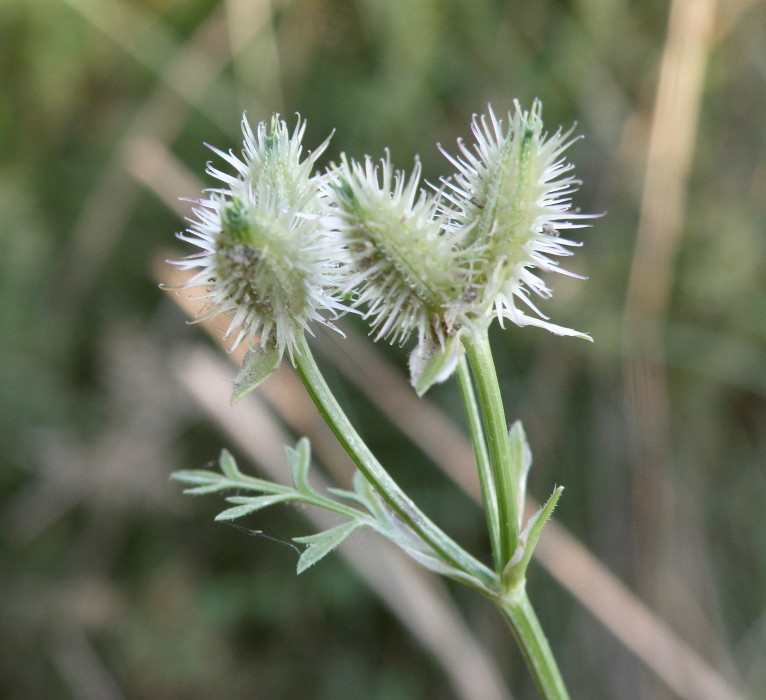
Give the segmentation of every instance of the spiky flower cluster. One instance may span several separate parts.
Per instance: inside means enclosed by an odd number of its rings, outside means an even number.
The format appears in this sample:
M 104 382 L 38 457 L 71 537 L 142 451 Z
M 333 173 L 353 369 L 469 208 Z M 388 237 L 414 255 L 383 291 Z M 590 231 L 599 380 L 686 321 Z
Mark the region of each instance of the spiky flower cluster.
M 416 330 L 420 341 L 427 337 L 437 338 L 441 344 L 462 325 L 461 290 L 466 282 L 460 263 L 459 232 L 446 232 L 448 221 L 438 213 L 438 199 L 419 188 L 421 165 L 417 160 L 409 179 L 400 171 L 394 171 L 388 153 L 377 165 L 368 156 L 362 164 L 341 158 L 341 164 L 333 169 L 325 187 L 326 198 L 332 215 L 327 221 L 338 235 L 338 249 L 342 251 L 349 274 L 346 289 L 356 291 L 355 307 L 366 307 L 376 340 L 383 338 L 402 343 Z
M 577 243 L 560 235 L 561 231 L 582 227 L 589 216 L 572 210 L 570 197 L 579 184 L 562 154 L 575 139 L 560 130 L 549 136 L 544 132 L 537 100 L 527 112 L 516 104 L 505 125 L 489 107 L 488 114 L 474 117 L 472 127 L 475 143 L 470 147 L 458 140 L 458 156 L 443 153 L 457 170 L 452 177 L 442 179 L 440 191 L 428 192 L 420 188 L 421 165 L 417 160 L 410 176 L 393 169 L 388 153 L 377 164 L 367 156 L 362 164 L 344 156 L 323 175 L 311 174 L 329 139 L 301 161 L 301 141 L 306 125 L 300 119 L 292 135 L 277 116 L 254 132 L 243 118 L 244 144 L 242 156 L 211 149 L 235 169 L 231 175 L 208 165 L 208 172 L 224 184 L 198 203 L 187 234 L 179 236 L 203 250 L 175 264 L 197 272 L 185 287 L 206 287 L 203 319 L 221 312 L 232 316 L 225 337 L 271 345 L 292 355 L 310 321 L 324 322 L 347 309 L 340 299 L 346 298 L 370 320 L 375 338 L 404 343 L 414 332 L 419 340 L 411 364 L 414 378 L 427 369 L 433 355 L 449 350 L 450 358 L 439 360 L 439 380 L 450 373 L 460 349 L 459 337 L 487 326 L 494 318 L 543 327 L 556 334 L 587 336 L 549 322 L 532 301 L 533 294 L 544 299 L 552 295 L 538 272 L 565 272 L 553 258 L 570 255 Z
M 317 179 L 312 173 L 317 159 L 325 149 L 329 138 L 301 162 L 301 141 L 306 125 L 299 119 L 292 136 L 285 122 L 274 116 L 269 127 L 261 122 L 254 134 L 246 118 L 242 120 L 244 143 L 242 157 L 210 148 L 235 169 L 236 174 L 227 174 L 208 164 L 207 172 L 222 182 L 225 188 L 211 190 L 209 198 L 198 201 L 187 235 L 179 233 L 179 237 L 203 250 L 174 264 L 185 270 L 199 270 L 183 288 L 205 287 L 205 307 L 196 320 L 204 320 L 220 313 L 232 316 L 224 338 L 234 338 L 232 348 L 245 339 L 250 343 L 275 344 L 281 355 L 286 349 L 292 356 L 298 338 L 312 321 L 326 322 L 346 307 L 337 299 L 339 267 L 336 253 L 320 223 L 321 208 Z
M 443 180 L 445 205 L 451 219 L 450 228 L 466 232 L 465 262 L 472 265 L 474 288 L 479 291 L 475 306 L 476 313 L 500 319 L 507 318 L 519 326 L 538 325 L 558 334 L 589 337 L 570 329 L 548 323 L 529 297 L 531 292 L 545 299 L 553 293 L 537 274 L 536 270 L 557 272 L 577 277 L 561 268 L 550 256 L 569 256 L 578 244 L 559 235 L 562 230 L 584 227 L 581 221 L 593 216 L 572 211 L 570 196 L 581 183 L 572 176 L 573 166 L 563 158 L 564 151 L 577 139 L 560 129 L 549 137 L 543 130 L 540 102 L 536 100 L 530 111 L 523 111 L 515 101 L 515 113 L 509 113 L 507 129 L 489 106 L 488 115 L 473 116 L 472 131 L 476 140 L 471 149 L 458 139 L 459 156 L 454 157 L 441 150 L 458 171 L 452 178 Z M 532 310 L 536 316 L 529 316 L 516 306 L 517 299 Z

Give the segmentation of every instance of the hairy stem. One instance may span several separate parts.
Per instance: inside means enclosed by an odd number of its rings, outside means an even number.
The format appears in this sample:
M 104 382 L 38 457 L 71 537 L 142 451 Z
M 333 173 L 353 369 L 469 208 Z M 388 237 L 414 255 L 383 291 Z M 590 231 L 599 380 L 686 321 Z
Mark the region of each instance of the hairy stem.
M 476 579 L 485 594 L 497 584 L 497 577 L 491 570 L 464 550 L 430 520 L 400 488 L 369 449 L 348 419 L 326 383 L 304 338 L 301 338 L 295 358 L 297 372 L 313 401 L 336 437 L 360 470 L 387 504 L 444 562 Z
M 483 430 L 481 415 L 466 359 L 462 356 L 458 362 L 457 375 L 462 397 L 467 424 L 472 443 L 481 489 L 483 502 L 493 556 L 494 564 L 498 574 L 502 573 L 500 541 L 500 524 L 491 465 Z
M 545 700 L 569 700 L 569 695 L 548 642 L 523 586 L 513 596 L 498 600 L 498 605 L 517 641 L 533 678 L 539 694 Z
M 492 476 L 496 498 L 499 523 L 499 574 L 515 553 L 519 535 L 519 521 L 517 509 L 516 476 L 512 471 L 513 465 L 508 434 L 508 429 L 497 376 L 486 329 L 465 336 L 463 341 L 474 378 L 480 407 L 482 414 Z

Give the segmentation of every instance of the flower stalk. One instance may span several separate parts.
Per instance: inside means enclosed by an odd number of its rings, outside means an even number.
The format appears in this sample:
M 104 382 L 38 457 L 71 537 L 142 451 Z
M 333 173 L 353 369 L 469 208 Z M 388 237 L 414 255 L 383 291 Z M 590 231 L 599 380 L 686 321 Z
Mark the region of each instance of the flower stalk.
M 516 491 L 517 475 L 513 473 L 513 464 L 506 420 L 498 381 L 487 332 L 485 331 L 464 335 L 463 342 L 476 386 L 476 391 L 483 421 L 490 467 L 497 507 L 499 532 L 497 560 L 500 574 L 516 553 L 519 535 L 519 526 L 518 499 Z
M 501 573 L 503 568 L 501 551 L 500 522 L 496 493 L 496 489 L 489 455 L 484 435 L 484 425 L 482 421 L 481 409 L 477 401 L 468 364 L 465 357 L 461 357 L 458 364 L 457 374 L 467 425 L 471 439 L 481 489 L 483 505 L 488 528 L 494 564 L 496 572 Z
M 296 371 L 312 400 L 340 443 L 352 459 L 360 471 L 392 510 L 405 523 L 447 563 L 457 570 L 469 575 L 477 582 L 476 588 L 487 594 L 496 587 L 497 578 L 489 568 L 482 564 L 458 545 L 429 519 L 400 488 L 383 467 L 349 421 L 323 377 L 304 338 L 299 346 L 299 352 L 296 356 Z

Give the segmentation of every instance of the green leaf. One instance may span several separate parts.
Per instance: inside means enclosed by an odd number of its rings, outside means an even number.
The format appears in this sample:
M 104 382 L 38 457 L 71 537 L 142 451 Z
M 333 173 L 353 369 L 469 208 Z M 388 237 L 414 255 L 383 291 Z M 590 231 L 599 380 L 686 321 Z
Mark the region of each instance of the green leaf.
M 509 437 L 512 466 L 512 473 L 514 477 L 517 500 L 517 511 L 519 515 L 519 525 L 521 525 L 521 519 L 523 515 L 526 495 L 527 478 L 532 462 L 532 454 L 521 421 L 515 421 L 510 429 Z
M 360 501 L 367 509 L 376 521 L 389 530 L 393 522 L 393 516 L 377 493 L 374 487 L 361 471 L 357 471 L 352 478 L 352 482 L 355 492 L 360 496 Z
M 237 501 L 247 501 L 247 503 L 230 508 L 218 514 L 214 520 L 221 521 L 233 520 L 244 516 L 274 504 L 292 499 L 294 494 L 288 493 L 283 494 L 272 494 L 263 496 L 248 498 L 237 498 Z
M 223 479 L 215 483 L 210 483 L 206 485 L 199 486 L 192 488 L 184 489 L 183 493 L 187 495 L 204 495 L 223 490 L 235 488 L 238 486 L 237 485 Z
M 451 376 L 455 369 L 462 349 L 458 336 L 451 336 L 442 347 L 435 338 L 425 338 L 418 344 L 409 357 L 409 364 L 411 383 L 419 397 L 423 396 L 433 384 L 442 382 Z
M 460 582 L 485 594 L 491 594 L 491 591 L 479 579 L 464 571 L 458 569 L 446 563 L 432 554 L 425 551 L 405 541 L 385 533 L 382 533 L 393 543 L 417 563 L 427 569 L 433 572 Z
M 240 480 L 243 475 L 238 468 L 235 460 L 229 451 L 224 448 L 221 452 L 219 459 L 219 466 L 223 474 L 230 479 L 234 481 Z
M 358 504 L 367 507 L 367 501 L 357 493 L 334 487 L 328 487 L 327 490 L 331 494 Z
M 242 366 L 235 379 L 230 403 L 235 403 L 270 377 L 279 366 L 282 358 L 282 353 L 273 342 L 265 345 L 259 345 L 252 348 L 245 355 Z
M 503 575 L 503 585 L 506 590 L 510 590 L 519 586 L 525 582 L 526 571 L 544 526 L 550 518 L 563 491 L 564 486 L 558 486 L 544 505 L 531 517 L 519 538 L 519 547 L 516 554 L 507 565 Z
M 220 473 L 207 470 L 180 470 L 171 474 L 171 478 L 175 480 L 190 484 L 207 484 L 215 481 L 219 481 L 223 478 Z
M 313 494 L 314 492 L 308 482 L 308 473 L 311 455 L 310 444 L 308 438 L 304 437 L 298 441 L 295 448 L 287 446 L 285 448 L 290 466 L 293 483 L 297 491 L 306 494 Z
M 225 500 L 230 503 L 240 505 L 244 505 L 252 503 L 257 499 L 264 497 L 264 496 L 270 498 L 275 496 L 282 497 L 286 500 L 297 500 L 301 497 L 294 491 L 286 487 L 280 487 L 278 484 L 275 489 L 260 496 L 228 496 Z
M 297 566 L 297 573 L 301 574 L 323 558 L 332 551 L 351 534 L 365 524 L 358 521 L 349 521 L 326 531 L 309 536 L 294 538 L 295 542 L 309 545 L 300 556 Z
M 218 472 L 214 472 L 206 470 L 181 470 L 170 475 L 172 479 L 188 484 L 193 484 L 192 488 L 183 489 L 183 493 L 190 495 L 200 495 L 212 493 L 227 489 L 238 488 L 239 484 L 234 482 Z

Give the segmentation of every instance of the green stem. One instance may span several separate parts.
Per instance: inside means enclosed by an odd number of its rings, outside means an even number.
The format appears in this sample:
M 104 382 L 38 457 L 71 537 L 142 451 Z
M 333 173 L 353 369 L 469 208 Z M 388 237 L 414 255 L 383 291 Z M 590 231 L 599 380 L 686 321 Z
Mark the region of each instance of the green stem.
M 498 574 L 502 573 L 499 517 L 492 471 L 483 430 L 481 416 L 466 359 L 462 355 L 458 363 L 457 374 L 465 412 L 467 424 L 472 443 L 481 489 L 485 513 L 489 532 L 494 564 Z
M 516 476 L 512 471 L 512 463 L 508 430 L 497 376 L 486 329 L 465 336 L 463 342 L 472 371 L 481 408 L 497 503 L 499 526 L 500 573 L 513 556 L 518 542 L 519 530 L 516 490 Z
M 523 586 L 514 596 L 498 600 L 498 604 L 520 647 L 528 667 L 533 677 L 539 694 L 545 700 L 569 700 L 569 696 L 549 644 Z
M 369 449 L 348 419 L 326 383 L 315 361 L 305 338 L 301 338 L 295 354 L 296 370 L 313 401 L 336 437 L 360 470 L 388 505 L 444 562 L 474 578 L 486 592 L 496 586 L 497 578 L 491 570 L 465 551 L 429 519 L 400 488 Z

